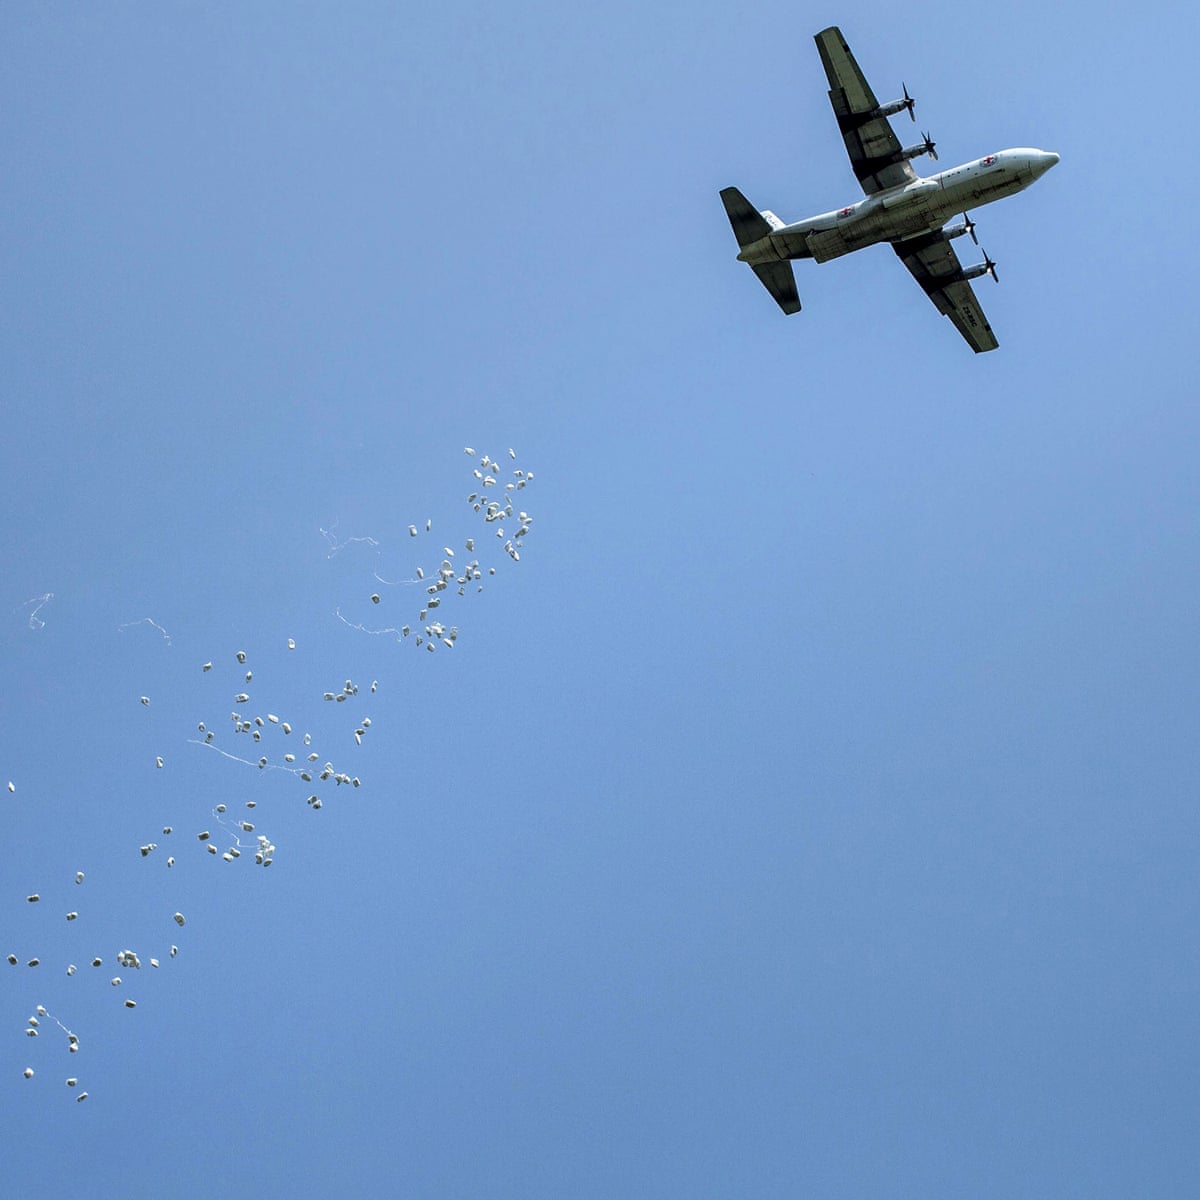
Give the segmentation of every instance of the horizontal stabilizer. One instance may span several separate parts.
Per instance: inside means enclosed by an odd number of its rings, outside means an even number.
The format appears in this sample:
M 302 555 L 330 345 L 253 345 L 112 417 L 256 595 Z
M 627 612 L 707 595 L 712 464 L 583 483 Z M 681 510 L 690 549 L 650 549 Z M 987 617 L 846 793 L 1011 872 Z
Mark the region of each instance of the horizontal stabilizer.
M 752 268 L 759 279 L 775 299 L 784 313 L 789 315 L 801 311 L 801 306 L 791 262 L 786 261 L 778 261 L 752 265 Z
M 720 195 L 740 248 L 744 248 L 760 240 L 772 232 L 771 225 L 747 200 L 736 187 L 722 189 Z
M 760 241 L 772 233 L 773 229 L 782 227 L 783 223 L 772 213 L 763 214 L 754 208 L 736 187 L 722 189 L 720 195 L 740 248 L 744 249 Z M 751 263 L 755 273 L 786 315 L 800 311 L 801 307 L 792 266 L 788 260 Z

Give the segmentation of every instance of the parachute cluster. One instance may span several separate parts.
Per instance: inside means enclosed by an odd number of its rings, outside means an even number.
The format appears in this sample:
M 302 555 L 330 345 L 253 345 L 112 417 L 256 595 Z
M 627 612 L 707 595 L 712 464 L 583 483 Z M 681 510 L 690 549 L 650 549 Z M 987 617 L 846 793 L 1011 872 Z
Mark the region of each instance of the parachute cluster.
M 34 1005 L 34 1011 L 26 1020 L 24 1033 L 27 1038 L 36 1039 L 49 1029 L 50 1023 L 57 1028 L 52 1034 L 62 1039 L 69 1054 L 74 1055 L 80 1052 L 81 1044 L 79 1036 L 41 1003 Z M 127 972 L 141 971 L 143 964 L 141 957 L 132 949 L 124 948 L 115 953 L 115 961 L 118 967 Z M 89 1094 L 86 1090 L 77 1090 L 79 1079 L 74 1073 L 65 1077 L 65 1086 L 73 1092 L 76 1103 L 86 1100 Z M 100 969 L 106 964 L 103 955 L 96 954 L 87 961 L 92 969 Z M 127 995 L 122 998 L 122 1007 L 128 1010 L 137 1009 L 137 1000 Z M 75 962 L 68 962 L 65 968 L 65 976 L 72 977 L 78 973 L 79 967 Z M 122 988 L 124 981 L 122 975 L 113 975 L 109 981 L 111 988 Z M 34 969 L 41 966 L 41 958 L 34 956 L 25 961 L 26 968 Z M 7 954 L 7 963 L 14 968 L 20 966 L 21 961 L 15 953 Z M 30 1064 L 22 1070 L 23 1079 L 33 1079 L 36 1072 Z M 172 918 L 178 926 L 184 926 L 187 920 L 181 912 L 175 912 Z M 159 957 L 147 956 L 147 963 L 153 970 L 161 966 Z M 81 870 L 74 874 L 74 885 L 83 885 L 86 873 Z M 170 944 L 165 956 L 172 959 L 179 953 L 178 945 Z M 38 892 L 26 897 L 26 903 L 39 903 L 42 899 Z M 75 921 L 80 915 L 76 909 L 65 913 L 67 921 Z
M 413 636 L 414 644 L 432 653 L 440 647 L 452 650 L 458 638 L 458 627 L 445 625 L 436 614 L 451 587 L 459 597 L 465 597 L 472 588 L 476 594 L 483 592 L 485 578 L 496 576 L 497 565 L 487 562 L 474 537 L 467 536 L 461 549 L 475 556 L 461 566 L 456 564 L 456 550 L 450 546 L 443 546 L 441 562 L 434 568 L 417 567 L 414 577 L 391 582 L 376 574 L 378 582 L 390 587 L 423 587 L 425 596 L 414 618 L 407 623 L 379 628 L 368 628 L 364 623 L 351 621 L 338 609 L 335 615 L 344 623 L 361 632 L 377 635 L 394 635 L 399 641 Z M 531 530 L 533 517 L 514 503 L 518 494 L 533 483 L 534 473 L 519 467 L 511 468 L 511 479 L 502 483 L 503 469 L 498 461 L 484 454 L 472 471 L 477 488 L 468 495 L 467 502 L 496 540 L 502 543 L 503 554 L 514 563 L 519 562 L 521 549 Z M 384 596 L 376 591 L 369 596 L 373 605 L 381 605 Z M 408 525 L 409 538 L 421 537 L 416 523 Z M 518 527 L 510 535 L 506 531 L 503 521 L 516 521 Z M 468 456 L 476 458 L 476 449 L 468 446 L 463 449 Z M 432 533 L 432 520 L 425 520 L 424 533 Z M 326 694 L 326 700 L 344 699 L 334 694 Z M 508 454 L 515 462 L 516 452 L 510 448 Z
M 208 706 L 218 706 L 222 693 L 233 706 L 225 718 L 205 714 L 181 741 L 260 772 L 282 772 L 294 778 L 308 809 L 318 811 L 342 788 L 359 789 L 364 781 L 342 754 L 323 754 L 313 733 L 282 707 L 273 712 L 254 700 L 258 687 L 248 651 L 239 649 L 200 663 Z M 266 869 L 276 861 L 277 846 L 261 825 L 258 799 L 220 800 L 187 831 L 175 823 L 161 824 L 136 847 L 147 866 L 170 870 L 185 852 L 207 856 L 231 866 L 241 860 Z M 477 547 L 475 535 L 462 540 L 464 564 L 458 565 L 455 547 L 443 545 L 437 565 L 417 566 L 412 576 L 396 581 L 374 578 L 387 587 L 422 589 L 414 621 L 377 630 L 347 619 L 338 608 L 334 616 L 353 629 L 370 634 L 392 634 L 430 652 L 455 648 L 460 628 L 437 617 L 443 601 L 483 591 L 485 578 L 495 577 L 498 568 Z M 513 500 L 533 482 L 533 472 L 513 467 L 510 480 L 502 483 L 500 462 L 467 446 L 466 454 L 479 462 L 471 468 L 476 486 L 466 499 L 471 511 L 502 548 L 492 557 L 517 563 L 534 519 Z M 173 936 L 188 923 L 183 913 L 166 906 L 161 913 L 162 945 L 107 951 L 118 971 L 108 979 L 121 1008 L 132 1013 L 138 1006 L 138 982 L 143 971 L 157 972 L 180 954 L 180 947 L 165 932 L 173 922 Z M 342 707 L 347 717 L 330 736 L 344 742 L 350 757 L 379 729 L 364 707 L 381 686 L 375 678 L 367 686 L 349 678 L 319 691 L 321 702 Z M 23 1029 L 26 1039 L 61 1038 L 70 1057 L 81 1053 L 81 1038 L 42 1003 L 35 1003 Z M 52 968 L 71 978 L 81 975 L 103 978 L 107 952 L 95 947 Z M 83 889 L 59 909 L 66 922 L 76 923 L 86 909 L 86 871 L 78 869 L 61 890 Z M 35 980 L 46 970 L 39 953 L 19 955 L 15 948 L 4 954 L 8 965 Z M 73 1069 L 64 1077 L 66 1090 L 79 1103 L 88 1097 Z M 24 896 L 24 904 L 49 907 L 38 890 Z M 170 753 L 155 756 L 155 768 L 170 772 Z M 31 1081 L 38 1072 L 26 1059 L 21 1076 Z M 136 698 L 143 708 L 152 708 L 152 696 L 143 693 Z M 46 897 L 59 901 L 60 891 L 52 880 Z M 368 603 L 381 606 L 385 597 L 372 591 Z M 289 653 L 298 649 L 295 637 L 285 639 Z M 417 526 L 408 525 L 409 537 L 421 537 Z M 18 790 L 15 781 L 7 782 L 10 795 Z M 424 533 L 432 533 L 432 521 L 426 519 Z

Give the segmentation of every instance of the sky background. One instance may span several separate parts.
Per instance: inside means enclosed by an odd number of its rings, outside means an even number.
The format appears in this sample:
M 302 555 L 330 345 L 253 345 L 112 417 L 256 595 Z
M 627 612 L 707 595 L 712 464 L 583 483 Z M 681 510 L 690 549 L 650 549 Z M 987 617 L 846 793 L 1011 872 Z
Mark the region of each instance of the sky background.
M 742 6 L 690 4 L 7 5 L 0 13 L 0 363 L 0 772 L 5 852 L 0 861 L 0 965 L 0 1091 L 5 1189 L 12 1196 L 817 1197 L 1179 1197 L 1195 1186 L 1198 1162 L 1197 440 L 1193 193 L 1194 19 L 1181 4 Z M 1002 346 L 975 357 L 884 247 L 796 271 L 804 312 L 784 319 L 737 254 L 717 193 L 727 184 L 792 220 L 857 198 L 811 34 L 838 22 L 882 101 L 907 84 L 924 128 L 947 166 L 1014 145 L 1057 151 L 1063 161 L 1026 194 L 972 213 L 1003 282 L 975 285 Z M 228 722 L 232 710 L 281 716 L 363 786 L 326 788 L 319 813 L 293 775 L 243 765 L 191 743 L 204 720 L 231 754 L 256 758 Z M 458 644 L 435 655 L 371 630 L 415 621 L 420 589 L 400 583 L 470 536 L 497 566 L 483 593 L 445 599 Z M 465 503 L 476 484 L 466 444 L 537 476 L 518 501 L 536 518 L 517 565 Z M 204 854 L 194 835 L 247 802 L 278 849 L 270 871 Z M 36 1042 L 21 1032 L 39 1002 L 81 1037 L 77 1055 L 47 1021 Z M 164 960 L 108 984 L 120 948 Z M 361 690 L 343 705 L 321 700 L 350 678 Z M 284 736 L 272 725 L 261 745 L 277 766 Z

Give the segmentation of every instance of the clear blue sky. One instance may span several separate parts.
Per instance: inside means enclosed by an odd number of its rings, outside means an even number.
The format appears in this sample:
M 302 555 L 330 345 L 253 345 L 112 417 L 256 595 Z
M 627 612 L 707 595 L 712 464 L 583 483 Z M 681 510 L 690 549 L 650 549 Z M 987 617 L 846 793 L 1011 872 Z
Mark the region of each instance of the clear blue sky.
M 801 1197 L 1180 1197 L 1197 1179 L 1198 514 L 1195 301 L 1194 19 L 1180 6 L 744 5 L 9 5 L 0 16 L 2 454 L 0 548 L 0 774 L 5 852 L 0 859 L 0 1105 L 9 1196 Z M 884 247 L 796 272 L 805 311 L 785 320 L 736 254 L 717 191 L 728 184 L 791 220 L 856 198 L 811 34 L 838 22 L 882 99 L 909 85 L 945 166 L 1013 145 L 1058 151 L 1062 163 L 1026 194 L 973 213 L 1003 283 L 976 285 L 1002 348 L 976 358 Z M 459 642 L 438 654 L 350 628 L 413 621 L 418 589 L 391 585 L 471 534 L 499 565 L 483 593 L 445 600 Z M 202 719 L 235 751 L 229 716 L 280 714 L 364 786 L 332 789 L 313 812 L 303 782 L 190 745 Z M 532 470 L 533 531 L 514 565 L 464 502 L 474 483 L 464 444 Z M 194 835 L 246 803 L 279 849 L 270 871 L 204 854 Z M 39 1002 L 80 1035 L 81 1051 L 21 1031 Z M 164 957 L 160 970 L 116 971 L 118 949 Z M 351 702 L 323 702 L 350 677 L 361 687 Z

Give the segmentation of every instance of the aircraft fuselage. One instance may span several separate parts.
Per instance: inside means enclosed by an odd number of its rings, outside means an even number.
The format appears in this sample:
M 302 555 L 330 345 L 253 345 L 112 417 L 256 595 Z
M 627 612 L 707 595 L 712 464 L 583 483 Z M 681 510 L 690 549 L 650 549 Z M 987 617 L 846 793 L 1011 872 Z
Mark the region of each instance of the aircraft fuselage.
M 765 214 L 772 232 L 741 250 L 737 259 L 752 264 L 809 258 L 824 262 L 876 243 L 900 241 L 938 230 L 954 215 L 1005 197 L 1025 189 L 1060 160 L 1059 155 L 1029 148 L 1004 150 L 924 178 L 870 195 L 854 204 L 787 225 L 771 214 Z M 965 232 L 965 225 L 953 233 Z

